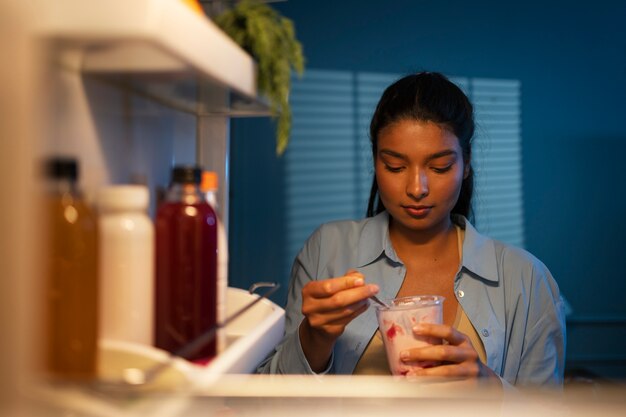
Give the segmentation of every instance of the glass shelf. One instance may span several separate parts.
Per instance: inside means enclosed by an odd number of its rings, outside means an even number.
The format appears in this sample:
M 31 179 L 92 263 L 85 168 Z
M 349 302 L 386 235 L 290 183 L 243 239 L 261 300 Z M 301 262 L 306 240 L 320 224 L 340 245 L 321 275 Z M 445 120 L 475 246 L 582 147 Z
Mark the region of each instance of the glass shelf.
M 255 117 L 272 115 L 269 104 L 261 98 L 252 98 L 236 90 L 194 74 L 178 74 L 174 75 L 154 74 L 87 74 L 86 75 L 123 89 L 170 108 L 199 116 Z

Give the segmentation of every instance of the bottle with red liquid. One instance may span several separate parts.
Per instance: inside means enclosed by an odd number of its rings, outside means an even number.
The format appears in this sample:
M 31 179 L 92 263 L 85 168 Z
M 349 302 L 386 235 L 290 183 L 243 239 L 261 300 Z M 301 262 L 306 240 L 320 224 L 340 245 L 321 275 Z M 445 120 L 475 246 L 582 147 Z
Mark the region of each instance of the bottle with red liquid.
M 164 201 L 158 209 L 156 220 L 156 277 L 155 346 L 173 353 L 217 324 L 217 216 L 205 199 L 199 188 L 202 172 L 201 168 L 194 166 L 175 166 L 172 172 L 172 179 Z M 216 354 L 216 342 L 213 340 L 186 359 L 201 361 L 213 358 Z

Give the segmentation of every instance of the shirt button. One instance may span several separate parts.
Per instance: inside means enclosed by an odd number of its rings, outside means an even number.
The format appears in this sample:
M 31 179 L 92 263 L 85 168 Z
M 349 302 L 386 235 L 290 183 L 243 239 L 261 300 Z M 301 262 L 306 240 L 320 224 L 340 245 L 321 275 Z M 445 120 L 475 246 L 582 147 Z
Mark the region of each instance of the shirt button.
M 463 298 L 464 296 L 464 292 L 463 290 L 459 290 L 458 289 L 457 294 L 459 298 Z
M 481 334 L 485 337 L 488 337 L 489 336 L 489 332 L 488 330 L 484 328 L 484 329 L 481 330 Z

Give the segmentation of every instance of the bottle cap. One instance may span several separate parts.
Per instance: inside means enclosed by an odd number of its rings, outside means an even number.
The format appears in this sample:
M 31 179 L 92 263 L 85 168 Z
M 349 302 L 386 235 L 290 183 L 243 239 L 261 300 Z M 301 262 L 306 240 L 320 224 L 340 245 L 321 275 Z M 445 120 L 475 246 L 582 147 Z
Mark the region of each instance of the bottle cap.
M 75 158 L 65 157 L 53 157 L 45 161 L 45 174 L 48 178 L 57 179 L 64 179 L 77 180 L 79 172 L 77 160 Z
M 211 190 L 218 190 L 218 176 L 216 172 L 212 171 L 203 171 L 202 175 L 202 179 L 200 187 L 203 192 Z
M 149 201 L 149 196 L 148 187 L 141 185 L 115 185 L 104 187 L 98 190 L 97 199 L 97 205 L 99 209 L 104 210 L 129 210 L 127 209 L 143 210 L 147 209 Z
M 200 167 L 192 165 L 178 165 L 173 168 L 172 173 L 172 183 L 189 183 L 200 184 L 201 180 L 202 173 L 202 169 Z

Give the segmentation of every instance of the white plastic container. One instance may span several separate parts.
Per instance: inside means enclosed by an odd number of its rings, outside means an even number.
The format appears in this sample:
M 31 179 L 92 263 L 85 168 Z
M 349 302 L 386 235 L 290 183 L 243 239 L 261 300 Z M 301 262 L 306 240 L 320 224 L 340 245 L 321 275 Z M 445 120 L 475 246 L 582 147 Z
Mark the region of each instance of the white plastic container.
M 154 226 L 147 214 L 149 195 L 147 187 L 138 185 L 107 186 L 99 190 L 97 197 L 100 249 L 100 337 L 105 339 L 140 343 L 148 345 L 153 345 L 154 313 Z

